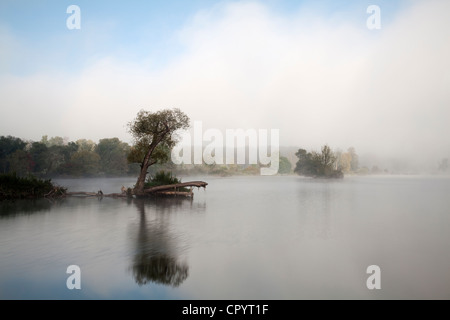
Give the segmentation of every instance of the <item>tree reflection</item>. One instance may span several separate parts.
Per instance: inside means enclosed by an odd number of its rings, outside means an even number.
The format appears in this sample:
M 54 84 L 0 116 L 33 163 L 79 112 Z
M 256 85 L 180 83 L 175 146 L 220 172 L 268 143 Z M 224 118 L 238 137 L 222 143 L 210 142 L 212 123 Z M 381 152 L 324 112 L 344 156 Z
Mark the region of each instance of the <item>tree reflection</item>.
M 149 220 L 146 215 L 146 204 L 161 206 L 165 210 L 171 206 L 179 206 L 184 203 L 178 199 L 173 199 L 172 203 L 168 199 L 161 202 L 150 202 L 144 199 L 133 199 L 133 203 L 137 206 L 140 216 L 139 223 L 135 245 L 135 252 L 131 268 L 132 274 L 137 284 L 142 285 L 146 284 L 150 282 L 177 287 L 188 277 L 189 266 L 184 262 L 179 260 L 179 247 L 164 221 Z
M 140 286 L 151 282 L 178 287 L 188 276 L 188 266 L 184 263 L 180 263 L 173 257 L 162 255 L 148 255 L 144 254 L 140 255 L 139 254 L 135 256 L 133 267 L 133 275 L 135 280 Z
M 17 215 L 26 214 L 30 215 L 39 212 L 46 211 L 50 211 L 54 203 L 60 203 L 55 201 L 51 201 L 47 199 L 24 199 L 22 200 L 8 200 L 0 201 L 0 218 L 7 217 L 12 217 Z

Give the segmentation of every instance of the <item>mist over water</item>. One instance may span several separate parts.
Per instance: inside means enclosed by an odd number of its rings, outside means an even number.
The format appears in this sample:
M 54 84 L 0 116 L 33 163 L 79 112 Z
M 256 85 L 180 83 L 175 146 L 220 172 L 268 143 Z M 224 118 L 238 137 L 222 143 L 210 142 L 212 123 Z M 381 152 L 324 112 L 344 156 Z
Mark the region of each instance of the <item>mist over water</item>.
M 194 198 L 117 199 L 104 197 L 0 201 L 0 299 L 450 299 L 450 140 L 449 129 L 450 109 L 450 0 L 351 1 L 140 1 L 132 4 L 98 0 L 68 6 L 56 1 L 0 1 L 0 171 L 12 176 L 62 177 L 135 175 L 131 178 L 53 179 L 71 191 L 120 193 L 122 187 L 133 187 L 146 161 L 158 161 L 148 175 L 158 171 L 161 153 L 176 140 L 168 126 L 160 131 L 160 116 L 133 130 L 135 116 L 175 107 L 185 114 L 173 129 L 188 129 L 192 143 L 177 156 L 199 151 L 191 168 L 187 161 L 174 168 L 175 156 L 167 169 L 176 175 L 199 174 L 203 176 L 181 178 L 208 182 L 206 190 L 195 190 Z M 81 269 L 81 290 L 69 290 L 67 267 L 75 265 Z M 369 290 L 367 267 L 379 266 L 381 289 Z M 307 176 L 345 177 L 341 179 L 312 179 L 286 174 L 294 172 Z M 259 165 L 274 165 L 271 176 L 250 176 L 267 170 Z M 0 185 L 1 199 L 20 195 L 16 190 L 6 192 Z M 371 8 L 376 8 L 377 29 L 370 28 Z M 71 8 L 76 8 L 77 28 L 70 28 Z M 150 143 L 152 154 L 145 158 L 140 147 Z M 245 159 L 243 167 L 227 161 L 227 149 L 231 160 Z M 146 139 L 144 134 L 153 122 L 156 128 Z M 247 153 L 237 154 L 244 143 Z M 36 194 L 33 186 L 25 192 Z
M 89 298 L 112 299 L 394 299 L 450 299 L 450 254 L 447 247 L 450 242 L 450 192 L 450 179 L 446 177 L 420 176 L 394 176 L 350 177 L 337 181 L 309 179 L 295 176 L 245 177 L 211 177 L 201 177 L 209 183 L 207 190 L 195 190 L 194 199 L 175 198 L 149 199 L 144 201 L 106 198 L 68 198 L 52 203 L 46 200 L 27 202 L 0 202 L 0 299 L 70 299 Z M 55 181 L 69 187 L 69 191 L 85 190 L 115 192 L 123 185 L 132 187 L 135 179 L 66 179 Z M 381 290 L 368 290 L 366 268 L 377 264 L 381 270 Z M 78 265 L 81 270 L 81 290 L 67 290 L 68 265 Z

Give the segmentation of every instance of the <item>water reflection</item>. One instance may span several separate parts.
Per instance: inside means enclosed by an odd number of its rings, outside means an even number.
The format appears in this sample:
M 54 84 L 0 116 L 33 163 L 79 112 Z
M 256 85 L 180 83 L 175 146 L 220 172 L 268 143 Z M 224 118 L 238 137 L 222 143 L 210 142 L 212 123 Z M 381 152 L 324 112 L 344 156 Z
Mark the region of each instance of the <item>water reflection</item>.
M 146 206 L 156 207 L 162 210 L 169 210 L 174 207 L 179 207 L 184 204 L 189 200 L 177 198 L 169 199 L 154 199 L 150 200 L 140 199 L 134 199 L 133 202 L 136 206 L 140 215 L 138 229 L 132 231 L 136 236 L 133 261 L 130 269 L 135 280 L 138 285 L 144 285 L 150 282 L 176 287 L 187 279 L 189 268 L 186 262 L 180 260 L 179 256 L 180 252 L 180 245 L 175 237 L 169 229 L 167 222 L 163 219 L 150 219 L 146 213 Z
M 335 185 L 331 182 L 319 180 L 315 181 L 306 180 L 304 183 L 298 186 L 298 196 L 299 208 L 301 213 L 302 225 L 309 226 L 309 231 L 315 233 L 308 236 L 317 237 L 324 239 L 328 239 L 333 236 L 331 222 L 332 213 L 338 209 L 334 207 L 334 201 L 336 197 L 343 196 L 334 194 L 335 190 Z
M 191 213 L 200 212 L 204 212 L 206 208 L 206 202 L 194 201 L 193 202 L 193 198 L 179 197 L 157 197 L 153 198 L 145 199 L 145 202 L 149 209 L 151 209 L 160 214 L 167 214 L 184 212 Z
M 0 218 L 11 217 L 22 214 L 32 214 L 38 212 L 46 211 L 50 211 L 53 204 L 57 203 L 56 201 L 52 201 L 45 199 L 26 199 L 24 200 L 8 200 L 0 201 Z

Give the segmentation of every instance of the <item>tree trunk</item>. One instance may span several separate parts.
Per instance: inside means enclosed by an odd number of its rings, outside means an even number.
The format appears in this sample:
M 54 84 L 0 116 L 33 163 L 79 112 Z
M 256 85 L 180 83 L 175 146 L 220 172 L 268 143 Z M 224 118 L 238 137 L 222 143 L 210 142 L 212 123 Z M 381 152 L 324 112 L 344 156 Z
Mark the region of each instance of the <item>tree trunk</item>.
M 150 165 L 150 156 L 152 151 L 149 151 L 146 156 L 141 166 L 141 171 L 134 189 L 134 193 L 137 194 L 142 194 L 144 190 L 144 186 L 146 178 L 148 172 L 147 172 Z
M 136 184 L 134 188 L 134 193 L 140 195 L 138 194 L 143 194 L 144 190 L 144 186 L 146 178 L 148 172 L 147 171 L 150 166 L 151 165 L 155 163 L 150 161 L 151 160 L 151 156 L 154 150 L 159 143 L 163 140 L 164 136 L 163 134 L 161 137 L 155 140 L 150 144 L 149 149 L 141 165 L 141 170 Z

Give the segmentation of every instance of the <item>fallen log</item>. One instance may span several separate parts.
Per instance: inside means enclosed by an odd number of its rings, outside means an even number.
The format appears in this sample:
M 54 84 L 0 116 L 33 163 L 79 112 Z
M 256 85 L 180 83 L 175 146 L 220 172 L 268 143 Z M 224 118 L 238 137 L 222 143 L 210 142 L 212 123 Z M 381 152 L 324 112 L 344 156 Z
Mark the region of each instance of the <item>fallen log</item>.
M 121 198 L 126 198 L 130 197 L 126 194 L 120 193 L 112 193 L 110 194 L 105 194 L 102 196 L 106 197 Z
M 193 197 L 192 187 L 202 188 L 206 188 L 208 183 L 201 181 L 190 181 L 192 182 L 177 183 L 179 184 L 164 185 L 148 188 L 144 190 L 143 194 L 135 194 L 126 192 L 122 187 L 122 193 L 117 193 L 105 194 L 100 190 L 97 192 L 66 192 L 64 196 L 89 197 L 102 197 L 125 198 L 132 197 L 133 195 L 137 196 L 150 195 L 165 195 L 178 196 Z M 179 191 L 178 188 L 190 187 L 190 191 Z
M 158 186 L 145 189 L 144 188 L 144 193 L 153 193 L 167 190 L 168 191 L 175 190 L 175 192 L 177 188 L 186 187 L 196 187 L 201 188 L 199 187 L 205 188 L 209 184 L 208 183 L 201 181 L 190 181 L 192 182 L 187 182 L 175 184 Z
M 43 196 L 46 198 L 57 198 L 64 197 L 66 194 L 66 189 L 62 187 L 56 186 L 46 194 Z
M 64 195 L 69 196 L 88 197 L 104 197 L 123 198 L 127 198 L 128 196 L 127 194 L 119 193 L 104 194 L 101 190 L 96 193 L 94 192 L 68 192 Z
M 88 197 L 99 196 L 100 194 L 101 193 L 87 192 L 68 192 L 67 191 L 66 196 L 81 196 Z
M 160 196 L 178 196 L 193 197 L 193 192 L 191 191 L 187 192 L 183 191 L 164 191 L 160 192 L 157 192 L 156 195 Z

